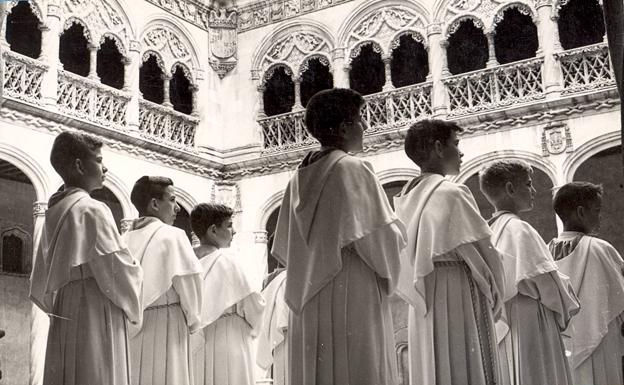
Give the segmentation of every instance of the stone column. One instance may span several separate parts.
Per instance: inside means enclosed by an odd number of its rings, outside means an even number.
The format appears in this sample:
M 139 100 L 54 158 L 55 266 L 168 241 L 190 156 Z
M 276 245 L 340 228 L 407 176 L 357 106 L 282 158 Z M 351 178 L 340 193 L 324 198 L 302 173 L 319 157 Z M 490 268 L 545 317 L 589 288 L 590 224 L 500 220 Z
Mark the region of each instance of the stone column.
M 304 108 L 301 101 L 301 76 L 295 75 L 293 77 L 295 100 L 294 105 L 292 109 L 293 112 L 303 110 Z
M 172 78 L 173 77 L 169 74 L 163 74 L 162 78 L 164 85 L 164 96 L 162 105 L 166 107 L 173 107 L 172 103 L 170 101 L 170 82 Z
M 560 42 L 557 22 L 557 18 L 553 13 L 553 8 L 550 0 L 539 0 L 536 4 L 538 19 L 537 26 L 538 30 L 539 48 L 538 55 L 543 55 L 544 59 L 543 72 L 544 85 L 547 98 L 555 98 L 559 97 L 563 86 L 563 78 L 559 60 L 555 58 L 554 54 L 562 50 Z
M 6 2 L 0 3 L 0 50 L 10 50 L 10 46 L 6 40 L 6 20 L 9 14 L 10 13 Z
M 385 79 L 385 83 L 382 89 L 384 91 L 389 91 L 393 89 L 394 89 L 391 78 L 391 65 L 392 57 L 391 55 L 387 55 L 382 58 L 382 60 L 384 65 Z
M 192 94 L 192 108 L 191 115 L 195 117 L 199 117 L 198 100 L 199 90 L 199 86 L 196 84 L 191 84 L 189 88 Z
M 129 44 L 129 48 L 128 53 L 124 60 L 124 84 L 123 91 L 130 93 L 130 99 L 126 113 L 126 121 L 128 129 L 132 132 L 138 132 L 140 128 L 139 125 L 139 101 L 140 97 L 139 82 L 139 70 L 141 63 L 141 55 L 140 57 L 141 46 L 140 42 L 132 39 Z
M 264 92 L 266 89 L 266 85 L 262 84 L 257 87 L 258 95 L 258 104 L 259 102 L 257 118 L 260 119 L 266 118 L 267 116 L 264 110 Z
M 488 45 L 488 60 L 485 67 L 489 68 L 494 67 L 499 65 L 499 64 L 496 57 L 495 46 L 495 30 L 490 30 L 492 31 L 486 31 L 485 34 L 487 39 Z
M 91 43 L 87 46 L 90 56 L 90 63 L 88 78 L 93 80 L 98 81 L 100 80 L 98 75 L 97 74 L 97 54 L 99 47 L 98 45 Z
M 348 73 L 345 67 L 345 48 L 336 48 L 331 52 L 332 56 L 332 69 L 333 81 L 334 87 L 341 88 L 348 88 L 349 86 Z
M 428 46 L 428 59 L 430 71 L 430 79 L 432 82 L 432 112 L 434 117 L 439 118 L 445 118 L 447 114 L 448 102 L 448 97 L 446 87 L 442 81 L 443 78 L 450 76 L 450 73 L 448 69 L 447 56 L 446 52 L 448 44 L 447 40 L 442 38 L 442 34 L 441 23 L 434 23 L 427 26 Z
M 42 45 L 39 60 L 48 64 L 49 67 L 43 77 L 42 84 L 42 95 L 44 104 L 48 106 L 56 106 L 57 101 L 58 75 L 58 70 L 62 69 L 59 58 L 59 47 L 61 28 L 60 20 L 61 10 L 60 6 L 53 4 L 48 4 L 46 22 L 40 28 L 42 32 Z
M 43 385 L 43 378 L 47 340 L 49 325 L 49 317 L 40 309 L 32 303 L 31 308 L 30 341 L 30 377 L 29 381 L 30 385 Z M 33 267 L 35 257 L 39 246 L 41 234 L 43 230 L 45 216 L 45 212 L 47 208 L 47 202 L 38 201 L 33 204 L 33 219 L 34 223 L 33 236 Z

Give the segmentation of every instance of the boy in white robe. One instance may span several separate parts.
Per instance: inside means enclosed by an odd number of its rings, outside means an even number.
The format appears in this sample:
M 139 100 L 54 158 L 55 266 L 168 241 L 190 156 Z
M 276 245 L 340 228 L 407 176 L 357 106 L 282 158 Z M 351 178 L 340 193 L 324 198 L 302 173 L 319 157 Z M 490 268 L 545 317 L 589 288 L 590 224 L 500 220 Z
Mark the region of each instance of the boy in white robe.
M 142 307 L 144 318 L 143 327 L 139 330 L 135 330 L 131 340 L 131 376 L 133 385 L 189 385 L 193 383 L 190 346 L 190 334 L 200 328 L 200 310 L 202 298 L 200 273 L 201 267 L 195 257 L 190 243 L 184 231 L 172 226 L 179 210 L 172 180 L 163 177 L 143 176 L 136 182 L 131 193 L 131 200 L 139 212 L 140 218 L 134 221 L 130 230 L 124 236 L 132 253 L 139 259 L 144 272 L 144 284 L 142 296 Z
M 347 89 L 332 89 L 319 92 L 310 99 L 306 111 L 306 128 L 321 144 L 321 150 L 308 153 L 287 186 L 279 214 L 272 253 L 287 269 L 285 299 L 291 311 L 288 327 L 289 383 L 293 385 L 373 385 L 397 383 L 397 366 L 389 297 L 396 287 L 400 267 L 399 254 L 404 245 L 405 232 L 403 226 L 391 209 L 384 192 L 369 163 L 348 154 L 353 151 L 362 151 L 365 126 L 360 110 L 365 101 L 357 92 Z
M 421 175 L 408 183 L 394 201 L 397 214 L 407 227 L 408 245 L 403 254 L 398 293 L 411 305 L 408 316 L 410 368 L 410 383 L 430 385 L 464 384 L 481 385 L 500 384 L 500 375 L 493 322 L 501 315 L 504 277 L 500 256 L 492 246 L 490 240 L 491 233 L 486 223 L 480 215 L 474 198 L 466 186 L 453 183 L 445 179 L 445 175 L 458 174 L 463 154 L 458 148 L 459 140 L 457 135 L 462 130 L 457 124 L 438 120 L 422 120 L 409 128 L 405 141 L 405 153 L 421 170 Z
M 533 208 L 535 193 L 531 177 L 534 171 L 528 164 L 518 161 L 497 161 L 482 170 L 479 175 L 481 191 L 496 210 L 489 222 L 493 232 L 492 243 L 504 255 L 503 262 L 506 285 L 504 292 L 507 328 L 498 328 L 498 334 L 503 383 L 520 385 L 545 384 L 572 385 L 572 379 L 560 332 L 566 328 L 572 316 L 578 313 L 579 305 L 568 278 L 557 271 L 557 267 L 546 245 L 536 230 L 529 224 L 518 217 L 519 213 L 529 211 Z
M 591 235 L 599 229 L 603 187 L 587 182 L 572 182 L 561 187 L 555 195 L 553 205 L 555 211 L 563 223 L 563 232 L 548 244 L 560 271 L 568 275 L 580 301 L 581 307 L 579 314 L 574 317 L 564 334 L 564 343 L 571 354 L 569 358 L 572 369 L 573 381 L 575 385 L 608 385 L 624 383 L 624 378 L 622 369 L 624 350 L 623 324 L 624 318 L 624 262 L 621 255 L 607 242 Z
M 50 316 L 50 323 L 43 381 L 47 385 L 127 385 L 131 382 L 128 361 L 128 336 L 126 321 L 139 325 L 141 321 L 140 296 L 142 280 L 142 268 L 131 255 L 117 230 L 111 211 L 105 204 L 93 199 L 89 195 L 92 191 L 102 188 L 107 170 L 103 164 L 101 151 L 102 143 L 96 139 L 82 134 L 63 132 L 55 139 L 50 157 L 53 167 L 63 179 L 65 185 L 50 198 L 44 226 L 31 277 L 30 299 Z
M 191 213 L 191 224 L 193 231 L 200 240 L 200 245 L 196 246 L 194 251 L 202 267 L 202 288 L 204 296 L 201 319 L 204 326 L 199 337 L 203 337 L 194 353 L 195 385 L 255 385 L 254 371 L 255 361 L 252 352 L 252 340 L 259 332 L 265 303 L 260 293 L 252 288 L 247 278 L 232 256 L 228 255 L 221 250 L 230 246 L 235 231 L 232 226 L 233 209 L 223 205 L 202 203 L 196 206 Z

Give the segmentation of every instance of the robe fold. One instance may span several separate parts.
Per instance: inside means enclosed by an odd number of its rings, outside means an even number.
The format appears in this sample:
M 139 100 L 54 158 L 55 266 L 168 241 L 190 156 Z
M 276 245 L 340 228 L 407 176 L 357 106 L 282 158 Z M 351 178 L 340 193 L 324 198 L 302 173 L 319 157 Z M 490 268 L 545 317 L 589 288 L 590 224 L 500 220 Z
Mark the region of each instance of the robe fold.
M 124 234 L 130 250 L 139 260 L 144 272 L 144 283 L 142 295 L 142 306 L 144 317 L 142 328 L 134 328 L 130 342 L 131 354 L 131 377 L 133 385 L 189 385 L 193 383 L 189 333 L 201 328 L 200 314 L 202 297 L 201 286 L 201 267 L 194 254 L 190 243 L 183 230 L 166 224 L 153 217 L 143 217 L 135 221 L 131 230 Z
M 503 384 L 545 384 L 572 385 L 572 377 L 565 353 L 565 348 L 560 334 L 567 326 L 572 318 L 579 310 L 579 304 L 568 277 L 558 272 L 557 267 L 545 243 L 534 228 L 514 214 L 507 212 L 496 212 L 490 222 L 493 231 L 492 244 L 502 253 L 506 279 L 504 294 L 506 317 L 509 327 L 506 332 L 498 335 Z
M 559 237 L 552 240 L 549 245 L 560 271 L 568 275 L 577 294 L 581 305 L 581 310 L 572 320 L 563 334 L 566 347 L 571 353 L 570 359 L 574 385 L 608 385 L 624 383 L 622 367 L 624 352 L 623 322 L 624 310 L 624 262 L 618 252 L 607 241 L 575 232 L 563 232 Z
M 202 289 L 204 296 L 201 317 L 202 324 L 206 326 L 198 334 L 193 336 L 193 358 L 195 385 L 255 385 L 254 371 L 255 361 L 252 352 L 252 339 L 259 333 L 265 302 L 262 296 L 252 288 L 247 278 L 232 256 L 228 255 L 221 249 L 206 255 L 198 255 L 202 268 Z
M 474 198 L 466 186 L 455 184 L 436 174 L 424 174 L 407 185 L 394 200 L 397 214 L 407 227 L 408 243 L 401 257 L 401 273 L 397 293 L 411 305 L 408 316 L 410 356 L 410 381 L 411 385 L 482 384 L 500 384 L 500 375 L 494 321 L 501 315 L 504 274 L 500 255 L 492 246 L 490 240 L 491 232 L 479 213 Z
M 131 255 L 117 230 L 111 211 L 105 204 L 91 198 L 86 191 L 76 188 L 69 188 L 52 196 L 46 215 L 45 222 L 31 277 L 30 299 L 51 317 L 45 363 L 43 383 L 47 385 L 126 385 L 130 383 L 127 321 L 140 325 L 142 318 L 140 299 L 142 276 L 141 267 Z
M 262 294 L 267 304 L 264 313 L 262 325 L 258 338 L 258 345 L 256 357 L 256 363 L 263 369 L 268 371 L 272 368 L 271 372 L 274 385 L 283 385 L 287 384 L 287 352 L 286 343 L 289 314 L 289 310 L 284 300 L 284 294 L 286 278 L 286 271 L 282 271 L 278 275 L 274 277 L 263 291 Z
M 355 385 L 393 385 L 397 383 L 397 371 L 392 322 L 388 296 L 396 287 L 400 267 L 399 254 L 405 243 L 405 232 L 402 224 L 394 214 L 370 164 L 339 150 L 332 150 L 314 162 L 309 154 L 288 184 L 279 214 L 272 254 L 287 267 L 285 299 L 291 311 L 288 325 L 289 383 L 300 385 L 350 384 Z

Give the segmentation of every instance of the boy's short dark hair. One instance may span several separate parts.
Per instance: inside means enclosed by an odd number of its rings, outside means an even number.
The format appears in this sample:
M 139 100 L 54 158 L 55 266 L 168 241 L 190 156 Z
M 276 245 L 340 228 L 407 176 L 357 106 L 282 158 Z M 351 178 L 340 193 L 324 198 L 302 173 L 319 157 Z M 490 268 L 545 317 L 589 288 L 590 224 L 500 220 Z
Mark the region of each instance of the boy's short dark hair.
M 430 154 L 434 147 L 435 142 L 440 141 L 443 145 L 447 143 L 453 132 L 459 133 L 464 130 L 455 123 L 433 119 L 427 119 L 416 122 L 408 129 L 405 141 L 405 153 L 414 163 L 420 166 L 429 159 Z
M 71 166 L 76 159 L 85 160 L 95 151 L 103 146 L 103 142 L 96 138 L 86 134 L 71 132 L 63 132 L 55 138 L 50 155 L 50 162 L 57 173 L 64 179 L 68 176 L 68 172 Z
M 576 211 L 577 207 L 581 206 L 587 208 L 589 204 L 597 200 L 603 193 L 603 186 L 587 182 L 579 181 L 574 182 L 568 183 L 559 188 L 553 199 L 553 209 L 563 222 L 564 221 L 568 220 L 571 214 Z
M 510 182 L 516 186 L 522 176 L 532 174 L 533 170 L 529 164 L 523 161 L 515 160 L 500 160 L 484 167 L 479 173 L 479 182 L 480 190 L 489 198 L 496 198 L 505 188 L 507 182 Z
M 143 216 L 146 214 L 147 206 L 152 198 L 159 199 L 163 198 L 165 190 L 168 186 L 173 186 L 173 182 L 170 178 L 158 176 L 143 176 L 136 181 L 131 193 L 131 201 L 139 212 L 139 215 Z
M 202 203 L 195 206 L 191 212 L 190 217 L 192 230 L 198 237 L 202 237 L 211 225 L 220 226 L 224 221 L 232 216 L 234 212 L 231 208 L 222 204 Z
M 341 140 L 336 131 L 341 123 L 349 121 L 358 115 L 365 102 L 364 98 L 357 92 L 350 89 L 336 88 L 321 91 L 312 96 L 307 105 L 305 115 L 305 122 L 307 131 L 323 145 L 334 145 Z

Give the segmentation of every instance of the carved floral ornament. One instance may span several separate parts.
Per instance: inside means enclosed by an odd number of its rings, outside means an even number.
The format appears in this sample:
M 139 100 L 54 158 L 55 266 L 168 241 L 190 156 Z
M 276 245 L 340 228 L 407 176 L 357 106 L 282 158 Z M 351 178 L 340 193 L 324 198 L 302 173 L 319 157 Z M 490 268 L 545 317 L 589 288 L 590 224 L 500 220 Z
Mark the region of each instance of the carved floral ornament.
M 183 42 L 175 31 L 168 27 L 163 25 L 158 25 L 148 30 L 144 35 L 141 42 L 144 48 L 143 61 L 147 60 L 150 55 L 155 56 L 159 66 L 167 74 L 171 73 L 174 69 L 174 64 L 179 63 L 183 64 L 188 68 L 195 68 L 191 51 L 185 42 Z M 194 83 L 195 77 L 191 76 L 189 80 Z
M 277 41 L 268 49 L 261 62 L 260 68 L 263 72 L 276 63 L 285 63 L 292 68 L 299 68 L 308 56 L 321 53 L 330 56 L 332 47 L 329 42 L 324 38 L 318 34 L 306 31 L 298 31 L 296 32 L 287 34 Z
M 408 31 L 403 31 L 396 35 L 392 41 L 390 47 L 388 51 L 391 52 L 400 46 L 400 40 L 402 36 L 408 35 L 417 42 L 421 43 L 428 50 L 428 43 L 421 33 L 419 31 L 407 30 Z
M 62 33 L 72 27 L 75 24 L 83 27 L 83 34 L 88 43 L 93 44 L 92 36 L 90 31 L 85 22 L 79 18 L 77 17 L 71 16 L 66 19 L 65 20 L 63 24 Z
M 360 55 L 361 51 L 362 48 L 366 46 L 371 46 L 374 52 L 379 53 L 383 58 L 384 53 L 379 43 L 371 40 L 372 41 L 365 41 L 360 43 L 354 47 L 351 51 L 349 55 L 349 63 L 354 59 Z
M 516 9 L 520 14 L 528 16 L 532 19 L 535 24 L 538 22 L 536 14 L 529 5 L 523 3 L 519 3 L 515 2 L 505 6 L 496 13 L 493 19 L 491 29 L 494 30 L 499 23 L 504 19 L 505 12 L 510 9 Z
M 262 80 L 261 87 L 265 86 L 267 81 L 272 77 L 277 69 L 282 68 L 283 68 L 286 74 L 292 77 L 293 77 L 293 72 L 288 63 L 276 63 L 272 65 L 265 71 L 263 77 L 262 75 Z
M 330 61 L 325 55 L 321 54 L 314 54 L 305 58 L 299 68 L 298 75 L 300 78 L 309 68 L 310 61 L 314 60 L 318 60 L 321 64 L 327 67 L 331 72 L 331 63 Z

